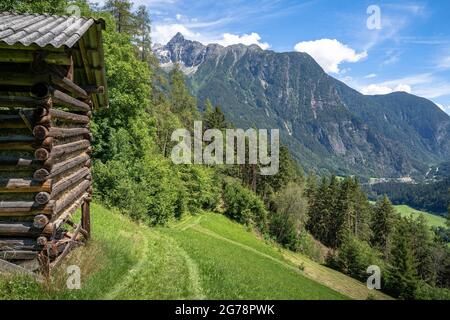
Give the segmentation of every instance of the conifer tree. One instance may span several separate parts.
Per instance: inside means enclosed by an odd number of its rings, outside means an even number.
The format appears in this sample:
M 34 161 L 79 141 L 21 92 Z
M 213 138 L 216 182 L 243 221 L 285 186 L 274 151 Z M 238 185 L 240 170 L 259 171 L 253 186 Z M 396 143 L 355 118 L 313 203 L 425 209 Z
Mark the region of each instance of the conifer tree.
M 150 27 L 151 22 L 148 10 L 145 5 L 140 5 L 137 10 L 135 16 L 136 29 L 137 33 L 135 36 L 135 40 L 139 51 L 139 56 L 142 61 L 147 61 L 147 63 L 152 56 L 151 45 L 151 25 Z
M 329 195 L 330 195 L 329 188 L 329 184 L 327 179 L 323 177 L 319 186 L 317 189 L 316 196 L 312 205 L 310 205 L 308 215 L 309 217 L 307 226 L 309 230 L 313 236 L 324 244 L 329 245 L 328 237 L 330 216 L 331 211 Z
M 372 245 L 377 248 L 383 253 L 384 257 L 388 257 L 389 253 L 391 239 L 394 228 L 395 215 L 394 208 L 391 203 L 386 194 L 383 198 L 378 201 L 375 207 L 372 222 Z
M 407 224 L 402 218 L 395 232 L 393 238 L 391 257 L 389 260 L 390 265 L 389 266 L 387 276 L 387 284 L 389 291 L 401 299 L 409 300 L 414 299 L 418 281 L 416 271 L 414 267 L 414 262 L 413 253 L 410 245 L 410 241 Z
M 131 10 L 132 8 L 132 3 L 128 0 L 109 0 L 105 3 L 104 10 L 111 13 L 114 18 L 116 22 L 116 31 L 120 33 L 126 33 L 130 35 L 136 35 L 136 27 L 135 18 Z
M 185 79 L 184 75 L 180 69 L 180 67 L 177 63 L 170 73 L 170 98 L 171 108 L 173 112 L 180 116 L 180 118 L 183 122 L 183 123 L 187 128 L 192 129 L 194 120 L 198 119 L 197 101 L 190 93 L 185 83 Z
M 208 98 L 205 104 L 205 111 L 203 115 L 204 129 L 204 130 L 211 129 L 223 129 L 227 127 L 227 122 L 226 124 L 225 116 L 220 107 L 221 106 L 216 106 L 214 107 L 209 99 Z
M 419 277 L 423 280 L 429 283 L 434 283 L 435 275 L 432 264 L 433 264 L 432 257 L 432 242 L 431 233 L 429 229 L 429 226 L 423 214 L 420 214 L 416 220 L 409 221 L 409 227 L 410 241 L 412 248 L 414 263 L 416 269 Z

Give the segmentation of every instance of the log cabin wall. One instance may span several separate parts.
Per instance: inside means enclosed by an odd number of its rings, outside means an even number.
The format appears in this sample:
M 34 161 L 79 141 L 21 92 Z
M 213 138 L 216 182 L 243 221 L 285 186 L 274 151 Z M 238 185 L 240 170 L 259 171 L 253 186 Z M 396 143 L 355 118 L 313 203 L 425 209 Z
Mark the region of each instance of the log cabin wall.
M 92 198 L 91 145 L 93 137 L 90 130 L 90 121 L 94 107 L 105 107 L 107 99 L 101 38 L 102 23 L 91 19 L 62 17 L 43 15 L 25 15 L 0 13 L 0 258 L 33 270 L 41 269 L 44 273 L 59 264 L 73 246 L 89 239 L 91 230 L 89 204 Z M 49 27 L 62 19 L 69 20 L 59 36 Z M 26 39 L 34 37 L 28 45 L 11 41 L 19 34 Z M 43 38 L 50 44 L 57 39 L 63 43 L 60 47 L 37 42 Z M 81 207 L 81 219 L 74 221 L 74 213 Z M 73 36 L 67 31 L 72 29 Z

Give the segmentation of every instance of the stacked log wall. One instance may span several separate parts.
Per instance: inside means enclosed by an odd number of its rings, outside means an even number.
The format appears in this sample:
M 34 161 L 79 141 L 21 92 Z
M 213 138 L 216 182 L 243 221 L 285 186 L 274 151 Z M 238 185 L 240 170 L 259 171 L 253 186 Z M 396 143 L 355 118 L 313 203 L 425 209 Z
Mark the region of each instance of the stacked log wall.
M 91 144 L 92 136 L 89 125 L 92 114 L 92 104 L 89 94 L 75 83 L 71 74 L 71 66 L 59 66 L 42 63 L 39 72 L 22 64 L 16 68 L 11 68 L 11 64 L 0 66 L 0 68 L 9 70 L 9 76 L 0 76 L 0 258 L 21 264 L 24 260 L 42 260 L 43 256 L 50 263 L 59 263 L 58 256 L 67 251 L 81 236 L 88 238 L 90 233 L 89 204 L 92 194 L 91 155 L 92 149 Z M 82 208 L 82 220 L 77 224 L 71 221 L 72 216 L 78 208 Z

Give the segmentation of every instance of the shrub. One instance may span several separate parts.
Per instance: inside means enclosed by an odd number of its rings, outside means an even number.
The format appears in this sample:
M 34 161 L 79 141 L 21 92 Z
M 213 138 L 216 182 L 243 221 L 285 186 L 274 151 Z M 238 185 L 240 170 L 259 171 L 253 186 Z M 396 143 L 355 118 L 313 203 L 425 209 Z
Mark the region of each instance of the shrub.
M 262 200 L 254 193 L 235 180 L 225 180 L 222 194 L 225 208 L 224 214 L 240 223 L 250 225 L 257 227 L 260 231 L 265 232 L 267 228 L 267 211 Z
M 307 215 L 308 209 L 307 201 L 303 195 L 303 187 L 295 183 L 289 183 L 286 187 L 274 195 L 271 200 L 271 208 L 272 213 L 270 217 L 270 234 L 275 237 L 276 241 L 287 248 L 295 251 L 299 249 L 302 234 L 305 233 L 305 229 L 308 217 Z
M 421 281 L 418 286 L 415 293 L 415 299 L 420 300 L 450 300 L 450 291 L 449 289 L 434 287 L 429 285 L 422 281 Z
M 185 166 L 177 166 L 184 186 L 187 199 L 186 200 L 187 209 L 191 214 L 195 214 L 202 210 L 210 210 L 214 211 L 217 207 L 220 199 L 220 187 L 219 178 L 213 169 L 204 166 L 190 165 Z
M 341 246 L 334 255 L 330 255 L 327 259 L 327 263 L 329 266 L 347 274 L 352 277 L 365 282 L 368 276 L 366 272 L 367 268 L 371 265 L 378 265 L 381 269 L 384 265 L 378 254 L 369 244 L 364 241 L 362 241 L 351 235 L 345 235 Z

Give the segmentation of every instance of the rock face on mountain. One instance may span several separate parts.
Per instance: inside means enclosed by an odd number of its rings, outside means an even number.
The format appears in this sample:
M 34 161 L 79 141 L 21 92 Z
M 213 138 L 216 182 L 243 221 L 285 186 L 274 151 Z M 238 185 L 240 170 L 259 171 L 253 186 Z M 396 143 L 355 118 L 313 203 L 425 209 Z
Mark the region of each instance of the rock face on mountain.
M 155 52 L 163 68 L 169 68 L 178 62 L 187 75 L 190 87 L 201 103 L 208 99 L 221 106 L 227 118 L 238 127 L 279 128 L 282 139 L 305 169 L 340 174 L 354 174 L 369 177 L 393 177 L 420 174 L 426 171 L 430 165 L 450 159 L 450 117 L 430 101 L 407 93 L 396 93 L 378 96 L 365 96 L 325 73 L 312 57 L 305 53 L 291 52 L 281 54 L 255 46 L 234 45 L 226 47 L 215 44 L 205 46 L 198 42 L 186 40 L 181 34 L 177 34 L 166 46 L 155 46 Z

